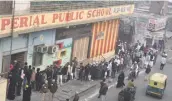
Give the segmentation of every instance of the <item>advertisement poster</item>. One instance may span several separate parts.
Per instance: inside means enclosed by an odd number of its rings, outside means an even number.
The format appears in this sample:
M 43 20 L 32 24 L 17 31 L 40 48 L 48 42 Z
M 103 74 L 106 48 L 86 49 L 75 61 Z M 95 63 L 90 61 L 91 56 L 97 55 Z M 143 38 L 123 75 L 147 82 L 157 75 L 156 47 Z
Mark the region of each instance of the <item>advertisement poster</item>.
M 57 54 L 57 59 L 61 61 L 61 66 L 63 66 L 68 62 L 70 62 L 72 50 L 72 38 L 67 38 L 69 39 L 65 39 L 56 41 L 56 45 L 60 46 L 59 47 L 59 50 Z

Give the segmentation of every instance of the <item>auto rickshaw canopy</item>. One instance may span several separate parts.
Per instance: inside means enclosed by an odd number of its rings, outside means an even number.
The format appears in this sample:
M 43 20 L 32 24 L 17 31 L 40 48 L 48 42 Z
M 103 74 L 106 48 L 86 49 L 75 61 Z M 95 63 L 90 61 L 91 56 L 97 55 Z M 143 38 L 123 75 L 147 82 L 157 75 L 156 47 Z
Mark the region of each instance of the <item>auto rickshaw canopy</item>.
M 165 75 L 160 73 L 156 73 L 152 75 L 151 75 L 149 79 L 149 86 L 157 88 L 164 89 L 166 85 L 167 75 Z

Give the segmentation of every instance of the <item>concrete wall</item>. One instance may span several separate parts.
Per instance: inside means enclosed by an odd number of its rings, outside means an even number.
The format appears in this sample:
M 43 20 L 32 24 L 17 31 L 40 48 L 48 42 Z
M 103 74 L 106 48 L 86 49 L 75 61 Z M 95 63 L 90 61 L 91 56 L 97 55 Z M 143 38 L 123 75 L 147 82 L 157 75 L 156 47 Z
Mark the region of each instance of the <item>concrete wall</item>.
M 26 14 L 30 12 L 30 1 L 32 0 L 15 0 L 15 14 L 18 14 L 16 15 L 21 14 Z
M 50 30 L 47 30 L 38 32 L 30 33 L 29 36 L 29 43 L 28 48 L 27 61 L 29 65 L 32 65 L 33 55 L 33 49 L 35 45 L 37 45 L 44 44 L 48 46 L 56 44 L 55 43 L 55 38 L 56 30 L 54 29 Z M 56 60 L 55 54 L 44 54 L 43 58 L 43 62 L 41 63 L 44 63 L 40 66 L 39 66 L 35 67 L 38 68 L 40 67 L 42 71 L 44 69 L 45 69 L 47 65 L 51 65 L 52 64 L 54 60 Z M 40 39 L 40 36 L 43 36 L 43 40 Z
M 21 49 L 27 48 L 27 35 L 19 35 L 21 36 L 12 39 L 12 48 L 13 52 L 11 53 L 16 53 L 20 51 L 20 49 Z M 9 37 L 1 39 L 0 40 L 0 49 L 4 54 L 5 55 L 9 54 L 11 45 L 11 38 Z

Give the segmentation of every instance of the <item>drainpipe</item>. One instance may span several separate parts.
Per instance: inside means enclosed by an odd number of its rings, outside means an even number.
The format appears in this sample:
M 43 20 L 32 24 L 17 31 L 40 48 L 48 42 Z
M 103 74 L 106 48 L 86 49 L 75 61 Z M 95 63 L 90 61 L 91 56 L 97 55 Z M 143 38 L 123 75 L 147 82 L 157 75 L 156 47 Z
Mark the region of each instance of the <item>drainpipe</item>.
M 11 31 L 10 35 L 11 39 L 11 43 L 9 44 L 11 44 L 10 49 L 10 55 L 9 53 L 10 57 L 10 61 L 9 59 L 11 65 L 11 58 L 12 50 L 13 36 L 13 28 L 14 24 L 15 10 L 15 0 L 13 0 L 12 7 L 12 12 L 11 25 Z

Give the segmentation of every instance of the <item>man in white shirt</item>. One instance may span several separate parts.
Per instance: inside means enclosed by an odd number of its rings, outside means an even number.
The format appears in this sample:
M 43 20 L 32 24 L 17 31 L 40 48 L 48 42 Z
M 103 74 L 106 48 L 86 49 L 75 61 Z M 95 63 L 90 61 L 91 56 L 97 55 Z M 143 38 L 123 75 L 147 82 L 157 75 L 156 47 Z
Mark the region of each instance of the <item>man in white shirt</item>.
M 118 73 L 120 68 L 119 65 L 120 67 L 120 62 L 121 62 L 119 58 L 120 57 L 117 57 L 114 62 L 117 63 L 117 71 Z
M 112 77 L 111 76 L 112 68 L 112 62 L 110 61 L 107 67 L 108 73 L 109 71 L 108 76 Z
M 160 70 L 164 70 L 163 69 L 166 63 L 166 58 L 164 57 L 162 57 L 161 60 Z

